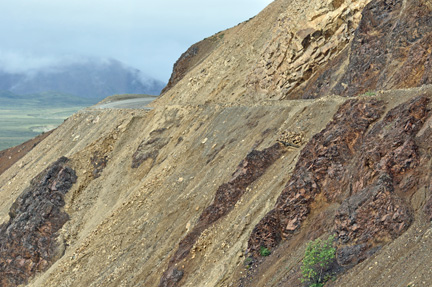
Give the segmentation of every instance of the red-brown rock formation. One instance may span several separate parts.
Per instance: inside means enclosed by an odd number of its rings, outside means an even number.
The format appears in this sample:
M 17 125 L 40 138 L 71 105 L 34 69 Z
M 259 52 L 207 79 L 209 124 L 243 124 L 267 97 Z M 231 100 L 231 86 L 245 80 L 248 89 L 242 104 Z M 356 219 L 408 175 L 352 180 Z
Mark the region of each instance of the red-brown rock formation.
M 283 239 L 288 239 L 301 228 L 302 224 L 309 215 L 312 204 L 321 193 L 326 202 L 342 202 L 334 217 L 334 228 L 338 241 L 338 262 L 342 265 L 355 264 L 369 256 L 379 245 L 394 239 L 401 235 L 410 225 L 413 219 L 412 208 L 406 199 L 419 188 L 421 175 L 420 158 L 416 137 L 430 113 L 428 106 L 429 98 L 419 97 L 390 110 L 382 120 L 372 125 L 382 114 L 385 108 L 383 104 L 374 100 L 348 101 L 343 105 L 325 129 L 314 137 L 302 151 L 293 174 L 279 198 L 274 209 L 267 214 L 254 229 L 249 241 L 249 251 L 257 257 L 260 246 L 275 248 Z
M 375 90 L 416 87 L 432 83 L 431 71 L 432 43 L 432 7 L 427 1 L 417 0 L 410 1 L 394 0 L 381 0 L 370 2 L 362 12 L 362 19 L 356 31 L 350 46 L 336 58 L 321 68 L 301 90 L 304 98 L 316 98 L 326 94 L 335 94 L 347 96 L 352 96 Z
M 230 181 L 221 185 L 218 189 L 212 204 L 203 211 L 192 231 L 187 234 L 185 238 L 182 239 L 176 252 L 171 260 L 168 268 L 165 272 L 161 279 L 160 286 L 166 287 L 169 286 L 178 286 L 184 274 L 183 270 L 175 267 L 177 263 L 186 258 L 196 241 L 204 230 L 208 228 L 213 223 L 229 213 L 245 192 L 247 187 L 260 177 L 270 165 L 274 163 L 283 153 L 283 149 L 281 144 L 277 143 L 272 146 L 261 151 L 253 150 L 247 155 L 245 159 L 240 162 Z
M 56 233 L 68 219 L 68 215 L 61 210 L 64 205 L 64 196 L 69 190 L 77 178 L 73 169 L 67 166 L 68 158 L 62 157 L 37 177 L 31 181 L 31 185 L 24 191 L 11 207 L 9 214 L 10 218 L 9 222 L 0 226 L 0 283 L 1 287 L 16 286 L 24 283 L 37 272 L 44 271 L 52 264 L 57 251 L 56 238 Z

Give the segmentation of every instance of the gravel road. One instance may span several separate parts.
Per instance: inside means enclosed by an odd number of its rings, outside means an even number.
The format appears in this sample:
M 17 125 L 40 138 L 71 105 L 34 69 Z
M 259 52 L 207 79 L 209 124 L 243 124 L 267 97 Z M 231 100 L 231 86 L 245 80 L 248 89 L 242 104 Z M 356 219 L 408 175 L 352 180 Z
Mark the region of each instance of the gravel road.
M 94 109 L 146 109 L 152 109 L 146 106 L 156 98 L 152 97 L 149 97 L 147 98 L 130 99 L 111 102 L 100 104 L 95 105 L 90 108 Z

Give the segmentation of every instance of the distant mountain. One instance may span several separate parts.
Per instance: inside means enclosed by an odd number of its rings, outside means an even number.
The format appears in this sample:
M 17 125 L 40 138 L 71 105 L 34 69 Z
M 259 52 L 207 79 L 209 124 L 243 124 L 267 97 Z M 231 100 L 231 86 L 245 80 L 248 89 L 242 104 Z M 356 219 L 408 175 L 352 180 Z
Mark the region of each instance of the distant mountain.
M 12 73 L 0 70 L 0 90 L 5 91 L 9 91 L 15 94 L 39 94 L 49 92 L 54 92 L 58 94 L 66 94 L 79 97 L 93 99 L 101 99 L 114 94 L 138 93 L 143 94 L 159 95 L 165 84 L 159 81 L 144 75 L 139 70 L 129 67 L 118 61 L 113 59 L 81 59 L 73 63 L 61 64 L 55 66 L 42 68 L 24 73 Z

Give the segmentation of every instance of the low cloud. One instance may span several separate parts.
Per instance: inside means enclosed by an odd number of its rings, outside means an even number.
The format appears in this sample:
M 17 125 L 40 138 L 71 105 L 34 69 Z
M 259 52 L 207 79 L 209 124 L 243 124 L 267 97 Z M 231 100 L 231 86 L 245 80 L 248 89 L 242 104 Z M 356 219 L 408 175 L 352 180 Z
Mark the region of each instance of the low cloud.
M 16 52 L 4 51 L 0 51 L 0 69 L 5 72 L 12 73 L 26 73 L 30 71 L 38 70 L 44 68 L 56 65 L 60 61 L 52 57 L 44 57 L 22 54 Z
M 82 56 L 67 55 L 61 56 L 44 56 L 7 51 L 0 51 L 0 70 L 8 73 L 17 74 L 33 74 L 40 71 L 49 72 L 54 72 L 58 70 L 71 65 L 84 64 L 90 62 L 94 62 L 100 65 L 110 63 L 111 59 L 99 58 L 94 58 Z
M 2 1 L 0 23 L 0 36 L 3 40 L 0 50 L 0 69 L 20 73 L 55 66 L 66 61 L 64 54 L 74 54 L 114 58 L 148 73 L 156 78 L 168 80 L 174 63 L 189 46 L 220 31 L 236 25 L 252 17 L 268 4 L 272 0 L 212 0 L 208 1 L 188 0 L 183 1 L 171 0 L 158 1 L 118 0 L 99 0 L 89 1 L 83 0 L 69 1 L 47 0 L 15 0 L 13 1 Z

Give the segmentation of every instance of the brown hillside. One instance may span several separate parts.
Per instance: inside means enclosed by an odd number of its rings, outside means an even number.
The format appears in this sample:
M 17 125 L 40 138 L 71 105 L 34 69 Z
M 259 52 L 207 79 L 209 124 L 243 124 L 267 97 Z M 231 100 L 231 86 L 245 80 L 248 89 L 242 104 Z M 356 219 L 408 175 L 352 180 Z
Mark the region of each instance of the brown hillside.
M 52 131 L 49 131 L 38 136 L 20 145 L 1 151 L 0 152 L 0 174 L 2 173 L 14 164 L 25 155 L 38 144 L 48 136 L 50 135 Z
M 86 109 L 72 116 L 50 135 L 0 175 L 0 270 L 2 286 L 15 286 L 20 283 L 34 286 L 302 286 L 300 268 L 306 246 L 310 240 L 334 234 L 337 259 L 331 267 L 337 278 L 325 286 L 429 286 L 432 281 L 431 246 L 432 193 L 431 188 L 432 87 L 429 80 L 432 44 L 429 40 L 432 5 L 427 0 L 317 1 L 276 0 L 254 18 L 226 31 L 211 46 L 209 37 L 179 59 L 164 95 L 151 104 L 152 110 Z M 270 249 L 270 256 L 260 256 L 261 246 Z

